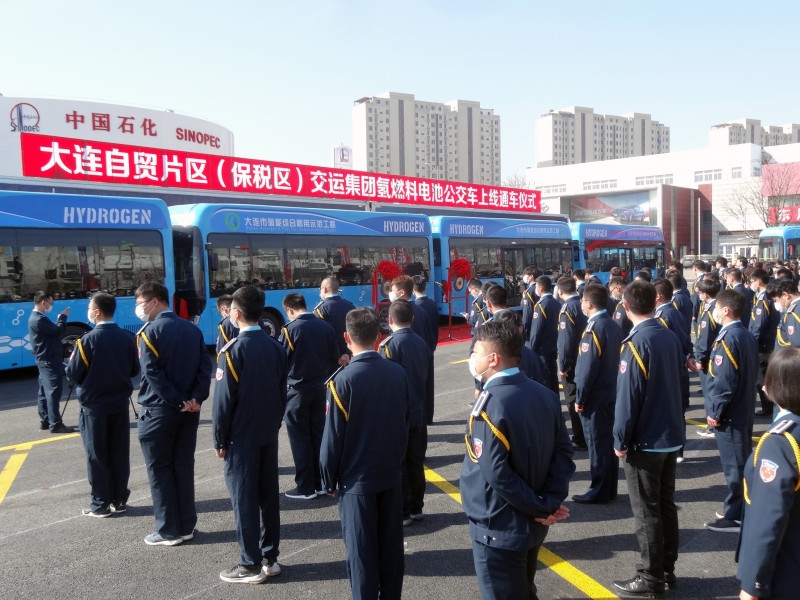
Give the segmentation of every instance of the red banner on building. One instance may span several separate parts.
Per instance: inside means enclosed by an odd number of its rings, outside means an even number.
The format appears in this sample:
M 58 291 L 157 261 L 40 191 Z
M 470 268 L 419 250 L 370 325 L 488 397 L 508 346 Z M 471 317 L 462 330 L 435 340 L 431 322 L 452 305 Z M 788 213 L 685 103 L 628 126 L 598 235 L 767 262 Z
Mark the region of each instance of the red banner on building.
M 406 204 L 437 207 L 507 211 L 541 212 L 541 193 L 537 190 L 525 190 L 458 182 L 453 182 L 240 158 L 41 135 L 21 133 L 22 168 L 24 176 L 66 180 L 204 190 Z
M 787 206 L 782 208 L 771 207 L 769 210 L 769 220 L 770 224 L 777 224 L 779 225 L 789 223 L 796 223 L 800 222 L 800 206 Z

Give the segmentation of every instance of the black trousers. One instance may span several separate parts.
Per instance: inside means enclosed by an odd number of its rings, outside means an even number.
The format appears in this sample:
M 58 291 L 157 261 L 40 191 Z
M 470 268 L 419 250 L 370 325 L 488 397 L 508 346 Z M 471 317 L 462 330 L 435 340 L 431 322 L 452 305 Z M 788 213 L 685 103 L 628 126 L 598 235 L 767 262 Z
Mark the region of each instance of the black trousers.
M 246 444 L 230 444 L 225 459 L 225 479 L 231 498 L 236 523 L 237 539 L 240 549 L 240 564 L 247 566 L 262 565 L 262 559 L 275 561 L 279 555 L 280 525 L 278 470 L 278 438 L 262 446 L 250 447 Z
M 591 483 L 587 493 L 590 497 L 602 502 L 612 500 L 617 497 L 618 483 L 619 461 L 614 452 L 613 445 L 614 399 L 604 400 L 595 407 L 590 396 L 585 406 L 584 412 L 580 414 L 583 424 L 583 430 L 589 454 L 590 464 Z
M 524 550 L 509 550 L 487 546 L 476 540 L 472 540 L 473 558 L 480 592 L 483 600 L 537 600 L 537 589 L 534 581 L 537 565 L 538 552 L 546 536 L 548 528 L 540 525 L 534 525 L 535 540 L 531 548 Z
M 174 408 L 165 406 L 144 407 L 140 412 L 138 423 L 138 436 L 144 457 L 153 503 L 156 532 L 167 538 L 173 538 L 193 532 L 197 519 L 194 483 L 194 458 L 200 413 L 180 412 Z
M 51 430 L 62 421 L 60 414 L 60 402 L 62 394 L 64 365 L 60 363 L 55 363 L 48 361 L 37 361 L 38 374 L 38 412 L 40 419 L 43 423 L 48 423 Z
M 403 497 L 403 516 L 407 517 L 411 514 L 421 514 L 424 504 L 424 494 L 426 485 L 424 471 L 424 463 L 427 446 L 427 429 L 425 425 L 410 426 L 405 459 L 403 467 L 402 491 Z
M 339 496 L 339 509 L 346 552 L 346 564 L 353 600 L 397 600 L 401 599 L 404 570 L 404 555 L 402 521 L 402 496 L 401 485 L 387 490 L 372 494 L 362 494 L 344 493 Z
M 744 466 L 752 450 L 752 427 L 739 426 L 728 424 L 723 424 L 715 430 L 716 432 L 715 439 L 719 449 L 722 468 L 728 489 L 724 502 L 723 509 L 725 518 L 732 520 L 741 520 L 743 512 L 743 472 Z
M 310 494 L 322 489 L 321 482 L 319 456 L 325 418 L 325 388 L 320 386 L 316 388 L 289 388 L 287 396 L 287 403 L 284 419 L 295 465 L 295 482 L 299 491 L 305 494 Z
M 572 434 L 572 441 L 580 445 L 585 445 L 586 441 L 583 424 L 579 414 L 576 410 L 576 393 L 577 387 L 571 374 L 565 379 L 561 380 L 564 398 L 567 405 L 570 419 Z
M 763 391 L 763 384 L 771 353 L 767 353 L 759 352 L 759 368 L 757 374 L 756 387 L 760 402 L 762 411 L 772 416 L 774 409 L 774 404 L 766 395 Z
M 91 499 L 90 510 L 96 510 L 108 507 L 110 503 L 126 502 L 130 494 L 128 487 L 130 471 L 130 419 L 126 400 L 124 409 L 109 414 L 99 415 L 88 414 L 82 408 L 79 415 L 79 429 L 86 452 L 88 479 L 91 489 Z
M 635 531 L 640 550 L 640 559 L 637 569 L 638 574 L 649 582 L 663 582 L 665 573 L 673 572 L 678 555 L 679 535 L 677 508 L 674 501 L 676 461 L 679 452 L 647 452 L 630 450 L 623 463 L 634 520 Z
M 543 356 L 537 354 L 542 364 L 545 381 L 545 385 L 555 393 L 559 394 L 558 372 L 557 361 L 557 355 Z
M 424 411 L 425 424 L 429 425 L 433 423 L 435 390 L 434 383 L 434 359 L 432 354 L 431 356 L 428 372 L 429 376 L 426 385 L 425 393 L 426 393 Z

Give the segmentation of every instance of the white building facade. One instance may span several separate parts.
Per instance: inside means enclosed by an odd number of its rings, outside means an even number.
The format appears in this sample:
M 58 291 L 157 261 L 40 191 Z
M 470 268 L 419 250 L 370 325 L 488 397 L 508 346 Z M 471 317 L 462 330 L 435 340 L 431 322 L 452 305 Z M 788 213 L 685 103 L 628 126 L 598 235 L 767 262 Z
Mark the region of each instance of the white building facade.
M 501 181 L 500 118 L 492 109 L 482 108 L 479 102 L 460 100 L 442 103 L 417 100 L 412 94 L 389 92 L 380 95 L 362 98 L 355 101 L 352 114 L 353 146 L 353 169 L 425 178 L 498 185 Z
M 548 112 L 536 120 L 536 162 L 538 167 L 559 166 L 665 153 L 669 152 L 670 136 L 669 127 L 653 120 L 648 113 L 631 113 L 620 116 L 597 114 L 592 108 L 574 106 Z
M 800 124 L 789 124 L 782 126 L 769 126 L 763 127 L 760 120 L 754 119 L 740 119 L 729 122 L 712 126 L 709 135 L 709 147 L 716 147 L 749 143 L 767 147 L 789 144 L 800 143 Z

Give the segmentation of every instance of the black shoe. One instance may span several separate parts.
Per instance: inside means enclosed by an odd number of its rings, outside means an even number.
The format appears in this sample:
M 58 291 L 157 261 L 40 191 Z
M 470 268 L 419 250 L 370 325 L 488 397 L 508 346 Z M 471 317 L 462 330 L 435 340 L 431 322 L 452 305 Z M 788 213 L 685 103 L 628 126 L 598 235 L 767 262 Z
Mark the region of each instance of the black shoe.
M 665 579 L 666 585 L 668 589 L 677 589 L 677 579 L 674 572 L 666 572 L 665 575 Z
M 111 502 L 111 510 L 115 513 L 123 513 L 127 511 L 127 505 L 126 501 L 122 501 L 118 502 Z
M 81 514 L 84 516 L 98 518 L 104 518 L 111 517 L 112 513 L 111 509 L 107 506 L 94 509 L 82 509 Z
M 587 493 L 580 495 L 573 495 L 572 500 L 580 504 L 602 504 L 607 501 L 599 499 L 596 497 Z
M 40 430 L 48 430 L 49 428 L 49 421 L 43 420 L 44 421 L 40 421 Z
M 772 416 L 772 412 L 770 412 L 766 411 L 762 409 L 760 410 L 755 411 L 755 416 L 760 417 L 770 417 Z
M 573 449 L 581 451 L 587 451 L 588 450 L 588 446 L 584 443 L 580 443 L 572 440 L 571 444 L 573 448 Z
M 63 423 L 59 423 L 50 428 L 50 432 L 60 434 L 73 433 L 74 429 L 63 424 Z
M 632 594 L 660 594 L 665 592 L 665 584 L 662 582 L 648 582 L 638 575 L 633 578 L 625 581 L 614 581 L 613 586 L 621 591 Z
M 409 527 L 413 525 L 414 524 L 414 520 L 409 516 L 404 516 L 402 522 L 403 527 Z

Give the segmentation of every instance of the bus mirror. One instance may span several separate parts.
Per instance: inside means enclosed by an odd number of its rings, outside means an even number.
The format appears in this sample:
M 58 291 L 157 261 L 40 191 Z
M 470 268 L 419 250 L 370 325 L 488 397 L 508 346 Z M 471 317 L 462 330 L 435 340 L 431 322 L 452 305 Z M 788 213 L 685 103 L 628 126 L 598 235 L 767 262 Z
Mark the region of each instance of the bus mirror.
M 213 252 L 209 252 L 208 257 L 209 271 L 213 272 L 219 270 L 219 257 L 217 253 Z

